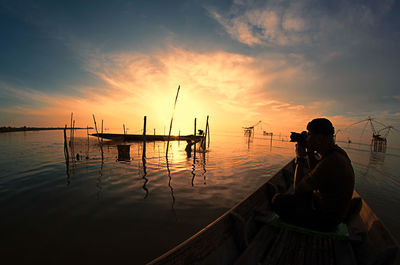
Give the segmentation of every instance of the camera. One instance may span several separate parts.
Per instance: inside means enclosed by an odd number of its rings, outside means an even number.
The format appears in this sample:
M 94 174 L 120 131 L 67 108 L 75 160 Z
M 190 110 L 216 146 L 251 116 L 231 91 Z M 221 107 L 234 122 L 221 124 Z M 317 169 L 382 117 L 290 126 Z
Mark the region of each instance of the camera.
M 296 142 L 300 144 L 304 144 L 306 143 L 306 139 L 308 134 L 306 131 L 304 131 L 300 133 L 292 132 L 291 133 L 290 138 L 290 142 Z

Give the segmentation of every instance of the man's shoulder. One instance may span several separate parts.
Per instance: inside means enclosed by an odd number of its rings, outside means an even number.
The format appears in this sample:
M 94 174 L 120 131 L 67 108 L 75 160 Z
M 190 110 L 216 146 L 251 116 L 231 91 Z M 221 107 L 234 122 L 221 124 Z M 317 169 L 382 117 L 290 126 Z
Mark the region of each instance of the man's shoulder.
M 326 156 L 327 159 L 328 157 L 327 161 L 332 160 L 343 160 L 343 158 L 346 162 L 350 162 L 350 159 L 345 150 L 344 150 L 340 147 L 338 145 L 334 145 L 334 146 Z
M 327 175 L 340 175 L 345 176 L 350 175 L 354 175 L 354 172 L 351 161 L 347 154 L 343 149 L 336 145 L 333 151 L 328 155 L 326 157 L 322 162 L 320 166 Z
M 317 166 L 321 171 L 331 171 L 332 173 L 345 165 L 351 165 L 351 161 L 347 154 L 343 149 L 336 145 L 330 150 L 330 152 L 329 153 L 325 155 L 317 165 Z

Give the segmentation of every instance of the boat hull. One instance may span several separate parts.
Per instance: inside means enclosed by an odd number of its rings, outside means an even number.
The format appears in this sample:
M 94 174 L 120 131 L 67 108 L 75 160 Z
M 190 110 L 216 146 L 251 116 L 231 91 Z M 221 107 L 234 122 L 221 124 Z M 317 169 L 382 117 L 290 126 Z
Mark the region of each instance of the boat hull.
M 291 189 L 295 167 L 294 161 L 291 161 L 275 175 L 249 196 L 206 227 L 179 245 L 149 263 L 158 265 L 165 264 L 366 264 L 400 264 L 399 245 L 368 205 L 363 199 L 361 210 L 350 216 L 348 221 L 349 239 L 342 240 L 317 235 L 309 235 L 289 230 L 283 227 L 274 227 L 266 223 L 271 213 L 270 199 L 276 192 L 283 193 Z M 359 197 L 358 193 L 354 191 L 353 197 Z

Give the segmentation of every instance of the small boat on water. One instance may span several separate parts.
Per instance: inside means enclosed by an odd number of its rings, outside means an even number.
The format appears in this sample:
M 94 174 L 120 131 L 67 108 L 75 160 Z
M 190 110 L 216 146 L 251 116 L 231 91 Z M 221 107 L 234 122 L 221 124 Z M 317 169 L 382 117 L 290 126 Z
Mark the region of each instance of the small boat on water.
M 90 135 L 93 136 L 116 141 L 143 141 L 145 136 L 146 142 L 147 141 L 167 141 L 169 136 L 167 135 L 146 135 L 144 136 L 140 134 L 123 134 L 103 133 L 95 133 Z M 187 140 L 193 140 L 194 136 L 192 135 L 183 135 L 175 136 L 171 135 L 169 140 L 171 141 L 182 140 L 186 141 Z M 200 141 L 204 136 L 198 135 L 195 138 L 196 138 L 196 142 Z
M 300 232 L 284 226 L 274 226 L 269 222 L 271 215 L 270 200 L 276 192 L 282 193 L 291 189 L 293 182 L 293 177 L 295 166 L 294 161 L 291 161 L 276 174 L 253 193 L 206 227 L 176 247 L 150 262 L 151 265 L 172 264 L 244 264 L 248 265 L 255 264 L 297 264 L 333 264 L 400 264 L 399 244 L 381 222 L 364 200 L 360 198 L 359 194 L 354 190 L 352 202 L 353 206 L 346 220 L 347 230 L 346 237 L 337 237 L 330 235 L 314 233 Z

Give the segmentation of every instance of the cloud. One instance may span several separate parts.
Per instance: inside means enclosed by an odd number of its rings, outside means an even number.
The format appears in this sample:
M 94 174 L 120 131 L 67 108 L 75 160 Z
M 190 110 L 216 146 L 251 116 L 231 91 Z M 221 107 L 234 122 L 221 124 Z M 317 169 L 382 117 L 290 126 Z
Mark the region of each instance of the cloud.
M 295 44 L 305 40 L 299 35 L 305 31 L 306 25 L 302 18 L 294 16 L 296 14 L 286 14 L 282 17 L 281 13 L 274 10 L 265 9 L 265 10 L 253 9 L 255 10 L 248 10 L 242 14 L 235 14 L 232 16 L 226 17 L 215 11 L 210 10 L 211 17 L 218 21 L 232 38 L 237 40 L 250 46 L 267 44 L 269 43 L 281 45 Z
M 214 8 L 208 8 L 209 15 L 216 20 L 233 39 L 250 46 L 267 46 L 292 47 L 299 45 L 312 45 L 331 42 L 333 36 L 338 36 L 333 40 L 335 43 L 339 39 L 346 38 L 348 46 L 348 40 L 355 41 L 369 28 L 376 26 L 383 17 L 394 7 L 394 0 L 381 1 L 378 3 L 370 2 L 340 1 L 336 1 L 332 10 L 323 4 L 316 5 L 315 1 L 308 0 L 302 1 L 262 1 L 244 0 L 242 1 L 234 1 L 229 11 L 222 12 L 218 11 Z

